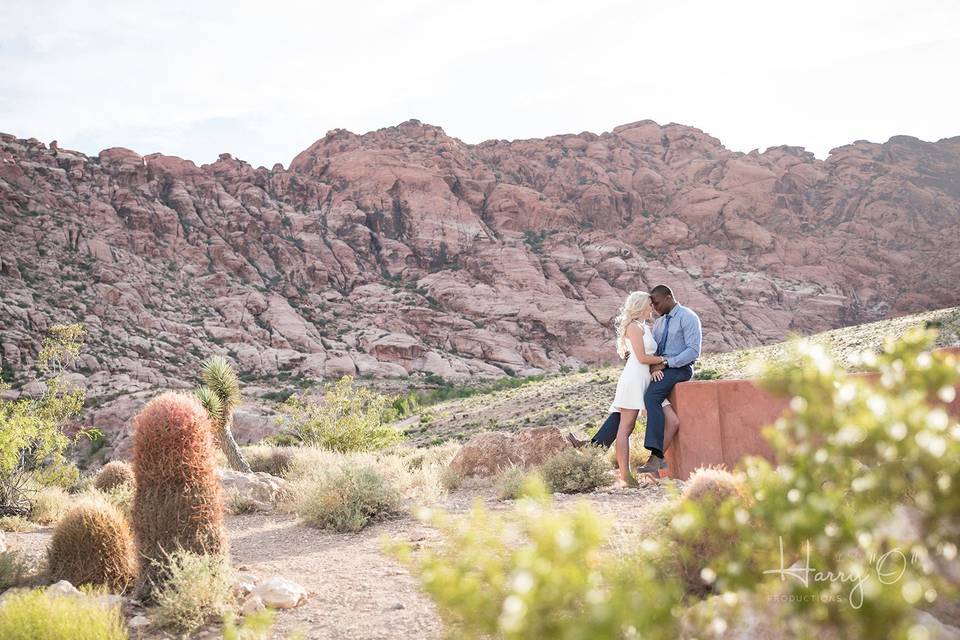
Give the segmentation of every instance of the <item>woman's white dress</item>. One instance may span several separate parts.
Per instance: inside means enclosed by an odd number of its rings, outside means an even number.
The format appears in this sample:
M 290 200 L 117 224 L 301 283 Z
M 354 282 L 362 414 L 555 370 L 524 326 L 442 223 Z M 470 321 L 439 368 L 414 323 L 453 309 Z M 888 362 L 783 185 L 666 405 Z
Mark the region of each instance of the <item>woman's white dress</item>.
M 628 339 L 627 346 L 629 353 L 627 360 L 618 382 L 615 397 L 609 410 L 610 413 L 617 412 L 622 408 L 644 410 L 644 395 L 651 381 L 650 366 L 640 362 L 632 352 L 631 344 Z M 658 348 L 649 325 L 639 323 L 643 330 L 643 342 L 647 355 L 654 354 Z M 669 401 L 664 400 L 663 406 L 669 405 Z

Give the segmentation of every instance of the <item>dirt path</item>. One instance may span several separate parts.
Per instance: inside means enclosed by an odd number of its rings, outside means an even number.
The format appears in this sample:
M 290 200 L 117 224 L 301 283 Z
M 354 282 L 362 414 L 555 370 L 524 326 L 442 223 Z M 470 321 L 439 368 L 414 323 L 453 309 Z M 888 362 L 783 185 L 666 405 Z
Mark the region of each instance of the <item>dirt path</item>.
M 339 534 L 306 527 L 294 516 L 274 514 L 228 516 L 226 521 L 234 566 L 263 579 L 277 574 L 299 583 L 312 594 L 306 604 L 277 616 L 275 638 L 286 638 L 299 630 L 309 639 L 341 639 L 374 640 L 400 638 L 438 639 L 443 637 L 443 626 L 435 605 L 420 590 L 416 579 L 383 550 L 385 540 L 416 542 L 426 545 L 440 543 L 440 536 L 435 530 L 408 516 L 371 526 L 357 534 Z M 632 490 L 605 489 L 583 496 L 556 495 L 555 502 L 561 508 L 570 508 L 585 498 L 597 513 L 613 522 L 611 545 L 629 547 L 641 520 L 652 505 L 666 498 L 666 490 L 661 486 Z M 464 513 L 478 498 L 492 511 L 508 511 L 513 503 L 495 500 L 489 486 L 455 491 L 438 505 L 454 513 Z M 51 533 L 50 527 L 26 533 L 6 533 L 8 546 L 38 558 L 42 557 Z M 212 628 L 193 636 L 199 638 L 220 637 Z M 146 635 L 151 638 L 172 637 L 153 630 Z
M 306 527 L 291 516 L 256 515 L 231 517 L 228 522 L 234 564 L 262 578 L 278 574 L 302 585 L 312 594 L 306 604 L 278 616 L 276 631 L 284 637 L 301 628 L 309 639 L 360 638 L 368 639 L 405 638 L 441 638 L 442 626 L 433 603 L 420 592 L 416 581 L 406 570 L 383 551 L 383 538 L 410 540 L 424 537 L 423 525 L 409 517 L 373 526 L 357 534 L 335 534 Z

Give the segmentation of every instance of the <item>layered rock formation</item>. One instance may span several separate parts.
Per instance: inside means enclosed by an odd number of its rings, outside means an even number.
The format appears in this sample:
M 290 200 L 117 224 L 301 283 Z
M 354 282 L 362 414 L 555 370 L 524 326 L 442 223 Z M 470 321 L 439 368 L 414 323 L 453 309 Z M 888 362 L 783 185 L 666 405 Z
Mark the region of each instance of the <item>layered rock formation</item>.
M 626 291 L 667 283 L 702 316 L 706 350 L 728 349 L 960 302 L 960 137 L 929 143 L 901 135 L 881 145 L 862 141 L 836 149 L 822 162 L 800 148 L 780 147 L 746 154 L 727 151 L 718 140 L 693 127 L 644 121 L 618 127 L 611 132 L 467 145 L 435 127 L 413 121 L 363 135 L 335 129 L 295 158 L 289 167 L 255 168 L 226 154 L 204 167 L 179 158 L 115 148 L 91 156 L 0 134 L 0 362 L 6 375 L 27 379 L 44 329 L 52 323 L 81 321 L 91 333 L 77 376 L 93 396 L 193 385 L 201 358 L 223 353 L 245 376 L 330 378 L 346 374 L 398 377 L 425 371 L 449 378 L 529 373 L 612 360 L 611 321 Z

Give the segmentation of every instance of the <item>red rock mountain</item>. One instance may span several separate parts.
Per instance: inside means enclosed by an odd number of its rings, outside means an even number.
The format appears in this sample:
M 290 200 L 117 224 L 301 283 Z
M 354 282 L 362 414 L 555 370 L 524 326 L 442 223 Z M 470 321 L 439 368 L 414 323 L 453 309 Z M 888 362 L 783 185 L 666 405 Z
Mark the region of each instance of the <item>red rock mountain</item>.
M 466 145 L 438 128 L 414 121 L 362 135 L 335 129 L 296 157 L 289 167 L 255 168 L 226 154 L 204 167 L 175 157 L 111 148 L 94 157 L 0 134 L 0 365 L 23 376 L 33 363 L 43 331 L 50 323 L 82 321 L 91 333 L 81 369 L 91 394 L 193 384 L 199 360 L 217 352 L 229 356 L 245 374 L 329 377 L 350 373 L 392 377 L 427 371 L 449 378 L 551 370 L 614 359 L 610 323 L 625 292 L 665 283 L 702 316 L 707 350 L 722 350 L 779 340 L 792 332 L 807 333 L 960 302 L 960 136 L 931 143 L 900 135 L 883 144 L 861 141 L 833 150 L 825 162 L 794 146 L 737 154 L 696 128 L 642 121 L 604 132 Z

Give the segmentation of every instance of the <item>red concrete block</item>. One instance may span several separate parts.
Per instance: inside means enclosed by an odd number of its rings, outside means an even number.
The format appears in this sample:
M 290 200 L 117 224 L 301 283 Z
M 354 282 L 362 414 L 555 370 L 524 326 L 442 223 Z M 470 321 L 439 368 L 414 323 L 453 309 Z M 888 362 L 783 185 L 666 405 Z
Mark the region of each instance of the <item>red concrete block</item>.
M 666 451 L 670 477 L 685 479 L 695 469 L 701 466 L 719 464 L 724 460 L 721 421 L 717 393 L 717 384 L 712 381 L 693 381 L 677 385 L 669 398 L 678 414 L 681 426 L 673 443 Z
M 669 465 L 668 476 L 684 480 L 699 466 L 724 466 L 731 469 L 746 456 L 762 456 L 774 462 L 773 451 L 762 434 L 763 428 L 773 423 L 788 407 L 788 399 L 776 397 L 763 390 L 753 380 L 722 380 L 718 381 L 695 381 L 678 384 L 671 395 L 670 400 L 680 419 L 680 428 L 677 437 L 667 450 L 666 455 Z M 956 398 L 946 406 L 947 411 L 955 417 L 960 416 L 960 387 Z M 960 347 L 938 350 L 960 357 Z M 866 378 L 876 378 L 876 374 L 858 374 Z
M 743 457 L 751 455 L 764 457 L 774 462 L 774 452 L 762 434 L 763 427 L 771 424 L 780 417 L 789 404 L 788 400 L 771 395 L 749 380 L 731 380 L 729 381 L 717 381 L 719 410 L 724 457 L 723 464 L 729 468 L 734 467 Z

